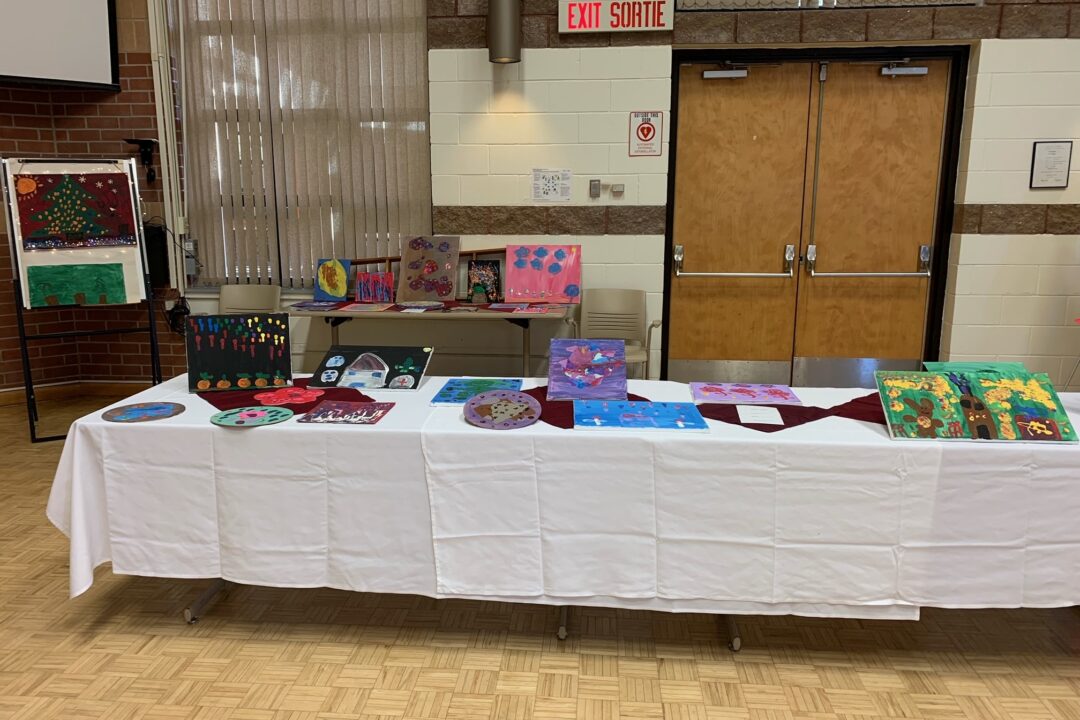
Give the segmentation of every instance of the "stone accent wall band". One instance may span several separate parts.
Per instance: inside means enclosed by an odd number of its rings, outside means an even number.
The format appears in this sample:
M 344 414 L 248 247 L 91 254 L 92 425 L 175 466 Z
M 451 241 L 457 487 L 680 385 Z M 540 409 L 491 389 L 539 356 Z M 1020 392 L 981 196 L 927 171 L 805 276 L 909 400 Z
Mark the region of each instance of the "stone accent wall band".
M 433 229 L 436 234 L 455 235 L 567 235 L 588 236 L 611 235 L 663 235 L 666 228 L 666 206 L 434 206 L 433 211 Z
M 992 38 L 1080 38 L 1080 2 L 1069 0 L 1036 3 L 1023 0 L 984 0 L 985 5 L 933 7 L 754 11 L 676 11 L 674 32 L 559 34 L 556 0 L 523 0 L 523 47 L 598 47 L 665 44 L 690 45 L 773 44 L 987 39 Z M 485 48 L 486 0 L 429 0 L 428 38 L 429 48 Z
M 1024 204 L 1002 205 L 968 205 L 955 205 L 954 212 L 953 232 L 967 234 L 1002 235 L 1030 235 L 1041 234 L 1064 235 L 1080 235 L 1080 204 L 1068 204 L 1032 205 Z

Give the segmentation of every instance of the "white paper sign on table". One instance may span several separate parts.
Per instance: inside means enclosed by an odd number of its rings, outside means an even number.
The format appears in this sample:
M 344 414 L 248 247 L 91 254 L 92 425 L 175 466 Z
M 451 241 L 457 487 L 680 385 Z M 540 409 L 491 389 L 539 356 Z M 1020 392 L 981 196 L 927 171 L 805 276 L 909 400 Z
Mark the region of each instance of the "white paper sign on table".
M 740 422 L 747 424 L 785 425 L 778 409 L 772 407 L 762 406 L 737 405 L 736 408 Z

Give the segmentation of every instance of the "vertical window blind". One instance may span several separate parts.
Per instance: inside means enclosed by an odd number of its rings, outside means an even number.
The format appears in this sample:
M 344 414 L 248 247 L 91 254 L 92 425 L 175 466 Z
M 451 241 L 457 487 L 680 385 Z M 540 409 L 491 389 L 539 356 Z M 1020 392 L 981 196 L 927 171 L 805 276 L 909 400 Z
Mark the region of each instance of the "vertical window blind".
M 424 0 L 178 0 L 176 16 L 181 28 L 184 74 L 184 174 L 189 237 L 195 241 L 201 267 L 197 284 L 264 283 L 311 288 L 318 258 L 356 258 L 399 254 L 402 237 L 431 233 L 431 193 L 427 122 L 426 13 Z

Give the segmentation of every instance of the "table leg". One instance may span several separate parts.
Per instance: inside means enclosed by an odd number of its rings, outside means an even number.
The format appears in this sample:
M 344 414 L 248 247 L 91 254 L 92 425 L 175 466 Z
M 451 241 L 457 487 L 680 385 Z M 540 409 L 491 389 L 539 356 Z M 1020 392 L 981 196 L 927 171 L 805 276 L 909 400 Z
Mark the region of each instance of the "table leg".
M 729 635 L 728 647 L 734 652 L 739 652 L 742 644 L 740 632 L 738 625 L 733 615 L 724 615 Z
M 527 378 L 531 377 L 530 373 L 531 329 L 531 324 L 527 319 L 523 325 L 522 337 L 523 347 L 522 351 L 523 369 L 522 377 Z
M 339 345 L 339 330 L 340 326 L 332 322 L 330 330 L 331 330 L 331 345 Z
M 216 601 L 226 590 L 229 584 L 226 580 L 218 578 L 207 588 L 201 593 L 189 607 L 184 609 L 183 614 L 184 620 L 189 624 L 195 624 L 208 608 L 213 605 Z
M 559 609 L 559 626 L 557 632 L 557 636 L 558 640 L 565 640 L 568 635 L 567 628 L 569 606 L 561 606 Z

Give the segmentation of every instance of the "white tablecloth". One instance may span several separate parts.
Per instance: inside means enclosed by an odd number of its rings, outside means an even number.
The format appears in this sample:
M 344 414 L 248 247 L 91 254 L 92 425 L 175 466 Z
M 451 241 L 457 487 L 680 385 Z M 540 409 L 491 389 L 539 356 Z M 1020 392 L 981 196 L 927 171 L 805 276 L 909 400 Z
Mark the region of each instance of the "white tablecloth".
M 1080 446 L 891 441 L 883 426 L 832 417 L 770 435 L 711 420 L 709 433 L 566 431 L 542 423 L 517 431 L 484 431 L 465 424 L 459 408 L 428 406 L 444 379 L 428 378 L 417 392 L 370 392 L 398 406 L 372 427 L 285 424 L 248 430 L 217 428 L 207 421 L 215 409 L 186 390 L 186 379 L 178 378 L 124 401 L 168 400 L 186 404 L 187 413 L 144 425 L 107 423 L 95 412 L 72 425 L 50 496 L 47 516 L 71 539 L 71 593 L 76 596 L 91 587 L 94 567 L 110 560 L 116 573 L 181 578 L 220 577 L 242 583 L 550 603 L 691 611 L 914 618 L 920 606 L 967 607 L 1063 606 L 1080 603 Z M 688 386 L 669 382 L 630 381 L 630 390 L 653 400 L 689 400 Z M 797 389 L 807 404 L 828 407 L 868 392 L 861 389 Z M 1075 423 L 1080 416 L 1080 394 L 1064 398 Z

